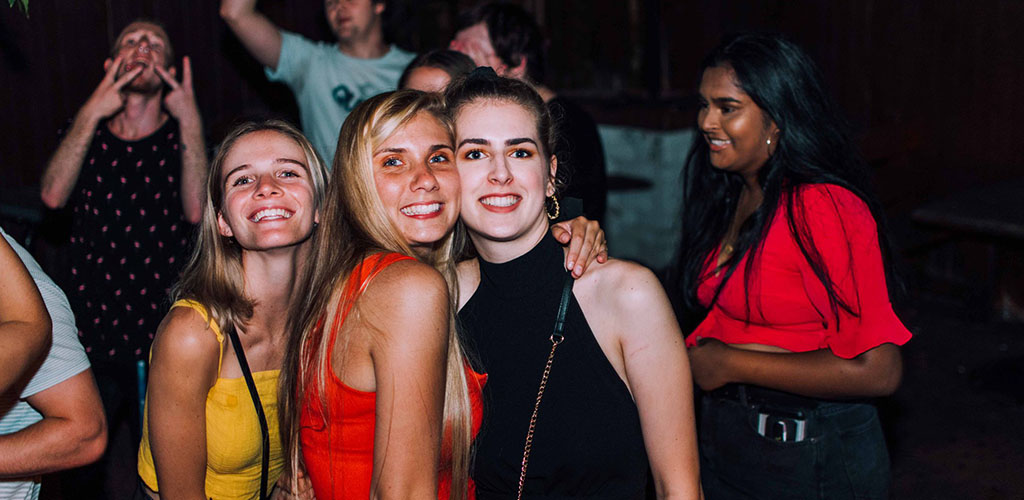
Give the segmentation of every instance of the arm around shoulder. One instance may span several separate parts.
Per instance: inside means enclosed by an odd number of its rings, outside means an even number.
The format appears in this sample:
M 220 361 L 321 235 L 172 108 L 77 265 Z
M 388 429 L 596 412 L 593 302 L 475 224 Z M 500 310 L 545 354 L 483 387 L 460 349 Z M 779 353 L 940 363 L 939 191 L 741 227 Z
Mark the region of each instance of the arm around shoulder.
M 372 498 L 425 498 L 436 496 L 444 398 L 450 310 L 448 288 L 442 276 L 432 268 L 416 261 L 401 261 L 390 266 L 375 277 L 361 299 L 360 312 L 378 332 L 371 348 L 377 389 L 377 418 L 374 446 L 374 468 L 371 490 Z
M 161 496 L 168 498 L 205 498 L 206 448 L 205 422 L 207 394 L 216 380 L 221 347 L 213 331 L 199 313 L 189 308 L 177 307 L 170 311 L 158 330 L 152 349 L 150 379 L 147 393 L 148 435 Z

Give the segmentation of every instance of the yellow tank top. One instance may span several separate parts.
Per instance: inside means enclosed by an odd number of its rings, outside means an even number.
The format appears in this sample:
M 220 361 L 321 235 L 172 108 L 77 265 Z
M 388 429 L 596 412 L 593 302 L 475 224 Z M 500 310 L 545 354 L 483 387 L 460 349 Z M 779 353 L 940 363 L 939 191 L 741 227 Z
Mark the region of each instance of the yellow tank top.
M 203 305 L 191 300 L 178 300 L 171 307 L 187 307 L 199 312 L 207 323 L 220 344 L 218 364 L 218 378 L 208 394 L 206 407 L 207 468 L 205 482 L 205 496 L 216 500 L 255 499 L 259 496 L 261 465 L 261 434 L 258 419 L 244 377 L 228 379 L 219 377 L 224 347 L 224 336 Z M 269 488 L 275 484 L 283 468 L 283 460 L 278 425 L 277 402 L 278 369 L 251 373 L 266 416 L 270 437 Z M 159 492 L 148 432 L 148 394 L 144 412 L 143 432 L 138 455 L 138 474 L 150 489 Z

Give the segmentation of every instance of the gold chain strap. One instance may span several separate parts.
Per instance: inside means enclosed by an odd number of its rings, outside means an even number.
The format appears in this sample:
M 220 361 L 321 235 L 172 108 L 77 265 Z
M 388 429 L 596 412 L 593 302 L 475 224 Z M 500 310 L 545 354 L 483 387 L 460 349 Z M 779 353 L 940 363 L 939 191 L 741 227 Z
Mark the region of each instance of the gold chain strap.
M 517 500 L 521 500 L 525 482 L 527 468 L 540 404 L 543 397 L 551 369 L 556 348 L 565 340 L 563 335 L 565 319 L 574 280 L 571 274 L 567 273 L 563 287 L 561 298 L 553 332 L 549 338 L 552 345 L 542 376 L 533 411 L 530 420 L 525 442 L 521 469 L 518 483 Z
M 541 380 L 534 408 L 531 416 L 525 443 L 524 448 L 521 470 L 518 485 L 517 500 L 521 500 L 524 486 L 527 467 L 540 404 L 544 393 L 552 364 L 555 351 L 564 338 L 560 336 L 556 339 L 553 334 L 551 338 L 552 346 Z

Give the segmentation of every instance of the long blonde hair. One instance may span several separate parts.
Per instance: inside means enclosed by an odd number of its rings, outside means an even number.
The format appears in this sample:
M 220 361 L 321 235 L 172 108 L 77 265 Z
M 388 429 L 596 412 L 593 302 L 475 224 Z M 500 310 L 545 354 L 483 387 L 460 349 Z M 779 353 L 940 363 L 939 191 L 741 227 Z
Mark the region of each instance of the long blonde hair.
M 418 114 L 425 111 L 443 125 L 453 143 L 453 128 L 439 96 L 412 90 L 404 90 L 375 96 L 359 105 L 350 113 L 341 130 L 326 199 L 321 214 L 321 234 L 312 251 L 311 261 L 318 264 L 306 268 L 296 303 L 289 318 L 290 339 L 281 378 L 280 413 L 282 443 L 294 477 L 300 467 L 299 419 L 303 405 L 311 395 L 319 395 L 319 401 L 310 401 L 327 414 L 325 383 L 329 376 L 331 352 L 330 337 L 318 324 L 326 315 L 335 292 L 344 289 L 348 278 L 365 257 L 380 251 L 395 252 L 415 257 L 437 269 L 446 279 L 450 294 L 448 345 L 444 412 L 443 449 L 450 452 L 451 499 L 466 498 L 471 438 L 471 413 L 462 347 L 455 330 L 455 307 L 458 291 L 455 266 L 456 239 L 451 231 L 435 245 L 429 255 L 417 255 L 388 216 L 374 182 L 372 157 L 374 150 Z M 352 305 L 358 297 L 343 294 L 337 314 Z
M 259 122 L 245 122 L 233 129 L 220 144 L 208 171 L 202 216 L 196 231 L 196 242 L 190 259 L 183 271 L 182 277 L 172 289 L 171 295 L 175 300 L 190 299 L 202 304 L 223 332 L 232 327 L 244 332 L 246 322 L 252 317 L 254 304 L 245 294 L 244 272 L 242 268 L 241 249 L 232 238 L 220 235 L 218 220 L 224 193 L 223 165 L 229 152 L 239 139 L 255 132 L 264 131 L 274 131 L 295 141 L 303 151 L 307 168 L 312 182 L 314 198 L 314 209 L 318 208 L 325 197 L 326 181 L 326 169 L 311 144 L 298 129 L 286 122 L 277 119 Z M 316 230 L 311 239 L 316 242 Z

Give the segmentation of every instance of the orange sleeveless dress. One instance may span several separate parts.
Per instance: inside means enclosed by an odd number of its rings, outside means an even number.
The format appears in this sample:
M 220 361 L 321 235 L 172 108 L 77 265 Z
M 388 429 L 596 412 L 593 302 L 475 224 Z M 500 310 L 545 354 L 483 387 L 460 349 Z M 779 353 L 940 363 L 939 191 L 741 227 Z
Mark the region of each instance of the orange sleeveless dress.
M 311 396 L 303 401 L 300 416 L 300 439 L 305 467 L 318 500 L 363 500 L 369 497 L 373 465 L 373 451 L 376 393 L 356 390 L 346 385 L 335 374 L 331 366 L 329 378 L 325 381 L 326 391 L 325 401 L 331 420 L 325 421 L 315 389 L 310 390 Z M 342 294 L 342 301 L 348 298 L 349 307 L 339 311 L 331 325 L 329 345 L 334 345 L 337 335 L 356 297 L 363 292 L 372 278 L 391 264 L 413 258 L 395 253 L 369 255 L 353 272 Z M 482 421 L 482 389 L 487 377 L 474 372 L 467 366 L 467 377 L 472 410 L 472 432 L 475 438 Z M 446 500 L 450 487 L 447 474 L 441 474 L 438 497 Z M 470 479 L 469 498 L 475 498 L 474 485 Z

